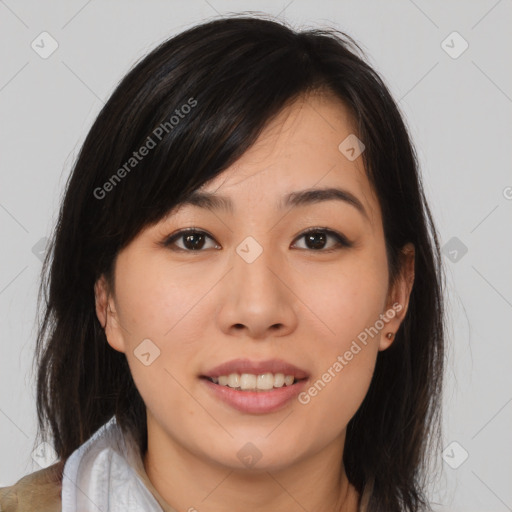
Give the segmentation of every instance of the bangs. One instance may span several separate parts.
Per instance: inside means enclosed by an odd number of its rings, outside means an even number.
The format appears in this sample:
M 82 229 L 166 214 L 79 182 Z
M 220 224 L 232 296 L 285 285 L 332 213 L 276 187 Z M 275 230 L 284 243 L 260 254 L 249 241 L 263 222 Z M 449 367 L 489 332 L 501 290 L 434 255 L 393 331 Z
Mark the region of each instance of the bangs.
M 89 239 L 108 238 L 118 240 L 117 251 L 129 243 L 144 226 L 157 222 L 191 193 L 235 162 L 256 140 L 263 129 L 285 106 L 303 93 L 326 86 L 320 72 L 306 52 L 300 39 L 291 37 L 287 30 L 269 30 L 268 22 L 248 21 L 246 27 L 239 39 L 227 29 L 219 30 L 225 21 L 217 21 L 199 31 L 192 29 L 179 35 L 157 48 L 130 72 L 120 84 L 99 116 L 84 145 L 84 153 L 96 155 L 93 162 L 80 159 L 77 163 L 76 176 L 91 177 L 93 181 L 84 184 L 89 193 Z M 119 130 L 115 133 L 106 130 L 112 119 L 118 119 Z M 88 171 L 80 172 L 87 165 Z M 97 171 L 91 174 L 91 166 Z

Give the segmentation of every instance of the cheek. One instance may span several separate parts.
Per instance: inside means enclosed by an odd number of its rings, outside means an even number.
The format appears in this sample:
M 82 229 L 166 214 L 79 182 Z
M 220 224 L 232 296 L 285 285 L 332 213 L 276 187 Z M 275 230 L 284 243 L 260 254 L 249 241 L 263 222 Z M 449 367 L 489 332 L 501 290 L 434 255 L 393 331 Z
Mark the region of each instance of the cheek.
M 340 428 L 344 428 L 360 406 L 368 390 L 374 370 L 382 328 L 380 317 L 384 310 L 387 288 L 386 260 L 370 254 L 344 261 L 345 265 L 329 272 L 329 277 L 309 273 L 312 283 L 316 283 L 308 295 L 308 302 L 312 311 L 319 311 L 321 331 L 314 339 L 314 375 L 309 386 L 299 398 L 301 406 L 311 411 L 307 416 L 311 428 L 325 428 L 334 435 Z
M 146 338 L 158 339 L 163 347 L 172 341 L 173 333 L 180 331 L 180 337 L 187 339 L 186 325 L 193 325 L 199 309 L 193 307 L 208 289 L 208 284 L 189 268 L 171 263 L 165 257 L 165 253 L 146 253 L 141 250 L 119 258 L 116 267 L 116 301 L 119 317 L 130 336 L 133 343 Z M 187 322 L 181 321 L 186 317 Z
M 125 341 L 126 353 L 135 380 L 139 378 L 142 390 L 149 386 L 148 391 L 158 390 L 159 383 L 165 382 L 167 387 L 160 387 L 160 395 L 163 388 L 167 394 L 178 390 L 179 386 L 169 373 L 172 370 L 181 373 L 175 378 L 181 382 L 184 374 L 190 366 L 204 340 L 200 335 L 204 332 L 203 325 L 211 316 L 205 314 L 205 310 L 214 306 L 212 300 L 213 294 L 208 294 L 218 279 L 217 273 L 213 272 L 206 276 L 197 270 L 197 266 L 174 261 L 165 252 L 141 247 L 120 254 L 116 263 L 116 305 L 118 317 L 122 326 L 122 335 Z M 158 356 L 150 366 L 146 367 L 138 360 L 134 352 L 139 352 L 138 347 L 144 339 L 149 339 L 156 345 Z
M 315 345 L 315 373 L 311 376 L 309 384 L 298 397 L 298 406 L 302 411 L 308 425 L 308 430 L 315 431 L 322 431 L 327 438 L 334 438 L 344 429 L 355 414 L 366 396 L 373 374 L 378 351 L 378 334 L 373 338 L 369 335 L 365 341 L 360 341 L 363 337 L 352 336 L 344 333 L 354 332 L 359 329 L 354 326 L 343 326 L 344 332 L 334 340 L 329 341 L 324 338 L 322 342 Z M 364 326 L 360 332 L 364 332 Z
M 194 332 L 198 312 L 192 307 L 205 291 L 206 284 L 201 284 L 202 280 L 193 280 L 158 257 L 150 258 L 141 251 L 139 254 L 120 255 L 116 264 L 116 308 L 125 345 L 125 352 L 135 384 L 146 404 L 152 410 L 166 411 L 178 408 L 186 415 L 192 411 L 188 400 L 179 400 L 185 396 L 180 385 L 184 380 L 182 373 L 192 366 L 191 362 L 197 354 L 197 328 Z M 178 369 L 181 373 L 176 375 Z
M 311 265 L 306 269 L 301 269 L 300 274 L 308 276 L 307 280 L 300 279 L 300 295 L 305 298 L 304 305 L 313 314 L 309 315 L 313 322 L 318 324 L 318 332 L 327 350 L 343 350 L 345 341 L 355 338 L 368 327 L 374 325 L 385 307 L 387 291 L 387 277 L 386 259 L 379 256 L 378 252 L 367 251 L 350 254 L 329 266 L 317 265 Z

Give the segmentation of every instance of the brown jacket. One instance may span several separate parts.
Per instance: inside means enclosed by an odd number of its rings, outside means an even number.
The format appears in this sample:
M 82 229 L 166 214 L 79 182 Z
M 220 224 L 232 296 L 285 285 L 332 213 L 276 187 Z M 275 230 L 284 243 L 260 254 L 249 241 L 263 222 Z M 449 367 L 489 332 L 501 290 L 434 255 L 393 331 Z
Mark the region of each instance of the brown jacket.
M 64 462 L 58 462 L 53 465 L 35 472 L 29 474 L 23 477 L 11 486 L 0 488 L 0 512 L 61 512 L 62 508 L 61 503 L 61 493 L 62 473 L 64 466 Z

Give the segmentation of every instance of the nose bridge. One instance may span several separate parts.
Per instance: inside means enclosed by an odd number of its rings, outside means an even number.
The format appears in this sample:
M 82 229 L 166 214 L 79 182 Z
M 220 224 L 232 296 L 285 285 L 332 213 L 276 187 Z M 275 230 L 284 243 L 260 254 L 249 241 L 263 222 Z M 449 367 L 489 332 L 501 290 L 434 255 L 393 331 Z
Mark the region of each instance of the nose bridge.
M 226 262 L 230 269 L 229 275 L 222 285 L 216 310 L 215 323 L 224 334 L 247 340 L 262 341 L 285 337 L 298 328 L 300 309 L 287 266 L 289 261 L 285 245 L 285 234 L 280 230 L 273 229 L 276 223 L 275 215 L 266 208 L 266 198 L 260 198 L 257 203 L 254 195 L 246 194 L 243 202 L 245 214 L 243 218 L 239 215 L 233 219 L 232 231 L 233 235 L 233 245 Z
M 268 244 L 268 237 L 263 240 L 263 235 L 257 236 L 250 235 L 246 237 L 236 246 L 234 258 L 235 274 L 240 281 L 238 284 L 242 282 L 246 283 L 250 286 L 259 288 L 263 285 L 266 288 L 270 281 L 275 279 L 274 273 L 270 270 L 276 262 L 276 254 L 272 254 L 272 249 Z M 271 290 L 266 289 L 267 293 L 271 293 Z M 271 300 L 270 295 L 267 299 Z M 259 242 L 256 236 L 261 240 Z

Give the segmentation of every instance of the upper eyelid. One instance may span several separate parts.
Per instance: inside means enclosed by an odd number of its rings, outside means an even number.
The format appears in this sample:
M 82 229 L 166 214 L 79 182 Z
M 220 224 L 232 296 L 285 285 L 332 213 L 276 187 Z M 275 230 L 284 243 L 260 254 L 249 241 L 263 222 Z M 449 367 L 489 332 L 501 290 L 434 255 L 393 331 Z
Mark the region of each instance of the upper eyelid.
M 318 231 L 327 233 L 328 236 L 335 238 L 339 237 L 338 243 L 347 246 L 352 246 L 353 242 L 348 239 L 344 234 L 330 228 L 318 226 L 305 229 L 294 237 L 294 241 L 312 232 Z M 201 228 L 191 227 L 187 227 L 179 230 L 164 238 L 162 244 L 165 246 L 173 244 L 183 236 L 189 232 L 203 234 L 210 238 L 216 242 L 215 237 L 208 232 Z M 183 250 L 187 252 L 203 252 L 201 251 L 191 251 L 184 249 Z M 328 252 L 320 250 L 316 252 Z

